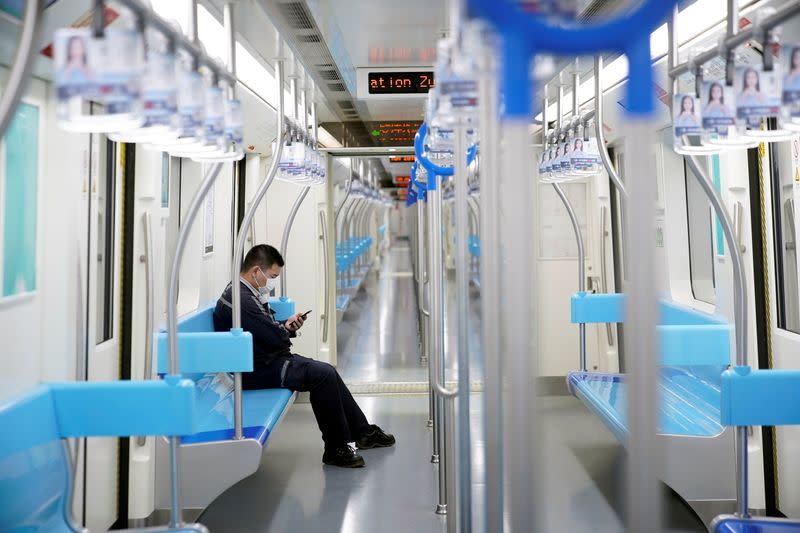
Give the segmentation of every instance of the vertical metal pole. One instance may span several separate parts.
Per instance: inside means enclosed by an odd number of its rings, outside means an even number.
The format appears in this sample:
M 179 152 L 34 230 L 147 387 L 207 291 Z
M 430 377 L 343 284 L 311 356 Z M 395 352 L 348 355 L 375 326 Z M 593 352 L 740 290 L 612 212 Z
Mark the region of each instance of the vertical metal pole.
M 180 370 L 177 331 L 177 316 L 178 282 L 181 263 L 191 228 L 206 196 L 212 188 L 214 182 L 222 167 L 222 163 L 215 163 L 207 171 L 189 206 L 185 220 L 181 226 L 169 278 L 167 308 L 168 354 L 169 376 L 180 376 Z M 179 476 L 179 436 L 169 436 L 171 481 L 171 510 L 170 527 L 177 528 L 182 522 L 182 507 L 180 501 Z
M 479 129 L 481 153 L 480 192 L 481 215 L 480 219 L 481 263 L 481 304 L 482 350 L 485 360 L 485 382 L 484 399 L 486 486 L 484 496 L 486 512 L 484 530 L 488 532 L 504 533 L 504 499 L 505 489 L 503 463 L 504 459 L 502 365 L 500 341 L 500 248 L 500 185 L 500 140 L 498 96 L 496 81 L 495 48 L 486 41 L 480 58 L 482 67 L 478 81 L 479 99 Z
M 468 172 L 466 158 L 467 149 L 465 127 L 463 119 L 459 118 L 455 128 L 454 163 L 454 198 L 456 294 L 456 341 L 455 346 L 458 358 L 458 413 L 457 434 L 458 468 L 457 473 L 459 530 L 465 533 L 472 531 L 471 469 L 470 414 L 470 360 L 468 339 L 469 327 L 468 313 L 469 297 L 469 265 L 467 261 L 468 199 Z
M 428 309 L 423 308 L 423 314 L 427 320 L 426 333 L 428 364 L 429 391 L 431 408 L 432 441 L 432 448 L 431 463 L 440 463 L 440 435 L 441 419 L 440 415 L 441 407 L 441 401 L 435 394 L 433 388 L 433 365 L 438 363 L 440 355 L 436 348 L 435 336 L 436 332 L 432 309 L 434 296 L 433 275 L 435 249 L 434 245 L 433 200 L 429 190 L 425 204 L 427 211 L 426 223 L 427 229 L 425 233 L 426 241 L 422 247 L 426 251 L 425 272 L 423 278 L 423 293 L 425 284 L 428 286 L 428 301 L 429 305 Z M 427 179 L 439 179 L 434 175 L 429 174 Z M 423 294 L 423 306 L 426 300 Z
M 458 482 L 459 471 L 457 463 L 457 444 L 454 437 L 457 431 L 456 410 L 457 397 L 449 397 L 443 399 L 445 427 L 444 433 L 449 436 L 444 443 L 445 451 L 443 461 L 440 465 L 445 465 L 445 482 L 447 487 L 457 487 Z M 447 513 L 446 528 L 447 533 L 454 533 L 457 531 L 464 531 L 465 516 L 458 508 L 454 513 L 452 509 Z M 460 499 L 461 488 L 458 486 L 457 493 Z
M 534 241 L 530 238 L 518 239 L 521 228 L 530 235 L 538 236 L 538 220 L 536 207 L 531 208 L 535 198 L 534 181 L 527 171 L 533 166 L 532 145 L 529 130 L 529 120 L 515 117 L 504 120 L 502 133 L 506 156 L 502 158 L 501 212 L 505 215 L 500 218 L 501 254 L 504 259 L 499 265 L 500 279 L 500 309 L 501 352 L 507 356 L 509 368 L 514 368 L 507 381 L 508 394 L 505 409 L 508 427 L 514 428 L 514 437 L 507 441 L 508 459 L 509 515 L 511 532 L 541 531 L 539 525 L 540 515 L 538 511 L 541 494 L 537 492 L 536 473 L 541 471 L 537 438 L 541 431 L 536 408 L 536 378 L 539 354 L 538 345 L 538 324 L 536 313 L 538 264 L 534 256 Z
M 661 454 L 657 435 L 659 370 L 657 358 L 656 328 L 658 312 L 657 305 L 654 252 L 654 205 L 656 198 L 656 171 L 651 153 L 654 139 L 654 126 L 652 121 L 634 116 L 626 129 L 626 173 L 630 196 L 627 234 L 631 245 L 641 247 L 635 253 L 637 260 L 629 263 L 629 296 L 626 301 L 626 323 L 625 352 L 639 355 L 630 359 L 628 414 L 629 433 L 627 471 L 627 531 L 661 531 L 661 497 L 659 479 Z
M 235 21 L 233 11 L 234 7 L 233 2 L 227 1 L 223 6 L 223 24 L 225 29 L 227 49 L 226 59 L 226 63 L 229 70 L 235 77 L 236 73 L 236 58 Z M 228 87 L 228 98 L 236 98 L 236 84 L 230 84 Z
M 443 305 L 443 275 L 441 230 L 442 188 L 441 183 L 437 183 L 436 188 L 428 190 L 428 197 L 430 208 L 429 224 L 431 243 L 430 251 L 431 261 L 430 275 L 431 285 L 431 337 L 432 347 L 429 357 L 429 364 L 434 371 L 434 376 L 438 373 L 444 377 L 445 369 L 443 347 L 444 324 Z M 437 397 L 434 427 L 437 432 L 439 452 L 438 501 L 436 509 L 436 514 L 447 514 L 447 488 L 446 477 L 447 473 L 446 452 L 447 435 L 446 428 L 446 416 L 443 398 Z M 428 175 L 429 180 L 441 180 L 437 175 Z

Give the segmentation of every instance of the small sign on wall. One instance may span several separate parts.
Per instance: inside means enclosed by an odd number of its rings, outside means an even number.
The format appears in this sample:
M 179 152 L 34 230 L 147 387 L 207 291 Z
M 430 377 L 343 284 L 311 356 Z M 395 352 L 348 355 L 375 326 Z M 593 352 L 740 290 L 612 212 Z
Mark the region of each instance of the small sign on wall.
M 215 207 L 214 202 L 215 196 L 213 188 L 207 195 L 204 202 L 204 254 L 207 255 L 214 253 L 214 211 Z

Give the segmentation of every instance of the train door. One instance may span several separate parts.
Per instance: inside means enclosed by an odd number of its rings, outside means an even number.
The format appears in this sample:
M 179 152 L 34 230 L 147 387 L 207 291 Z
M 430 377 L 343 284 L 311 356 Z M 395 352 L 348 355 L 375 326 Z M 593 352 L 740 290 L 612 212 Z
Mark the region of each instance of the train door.
M 796 136 L 793 141 L 773 144 L 760 156 L 762 182 L 766 195 L 762 196 L 765 256 L 768 269 L 760 273 L 767 278 L 763 285 L 769 289 L 761 292 L 762 302 L 756 292 L 757 317 L 765 331 L 758 331 L 759 353 L 759 368 L 800 369 L 800 296 L 797 251 L 798 220 L 796 207 L 800 199 L 800 141 Z M 778 428 L 766 427 L 762 429 L 764 456 L 766 506 L 769 513 L 782 513 L 788 516 L 800 516 L 800 485 L 796 474 L 800 469 L 800 426 L 783 426 Z
M 167 243 L 174 243 L 178 226 L 170 226 L 169 209 L 179 191 L 180 161 L 162 152 L 138 148 L 134 152 L 129 144 L 126 156 L 126 167 L 135 171 L 135 190 L 126 185 L 126 210 L 131 207 L 132 213 L 126 213 L 126 224 L 130 222 L 131 230 L 127 234 L 133 236 L 130 279 L 125 281 L 130 284 L 129 315 L 131 380 L 153 379 L 158 370 L 153 365 L 153 332 L 163 325 L 165 313 L 165 291 L 167 276 Z M 128 487 L 122 487 L 122 492 L 127 491 L 127 516 L 132 525 L 143 526 L 155 509 L 155 437 L 137 437 L 130 440 Z
M 83 247 L 82 276 L 85 290 L 86 316 L 84 323 L 84 344 L 83 363 L 84 375 L 78 379 L 95 380 L 116 380 L 120 378 L 120 345 L 119 341 L 120 293 L 120 212 L 121 192 L 119 184 L 120 173 L 120 160 L 117 145 L 100 133 L 89 136 L 88 165 L 89 172 L 84 181 L 79 215 L 82 226 L 79 230 Z M 74 511 L 76 518 L 90 529 L 107 529 L 117 521 L 117 503 L 119 447 L 117 438 L 88 438 L 79 442 Z

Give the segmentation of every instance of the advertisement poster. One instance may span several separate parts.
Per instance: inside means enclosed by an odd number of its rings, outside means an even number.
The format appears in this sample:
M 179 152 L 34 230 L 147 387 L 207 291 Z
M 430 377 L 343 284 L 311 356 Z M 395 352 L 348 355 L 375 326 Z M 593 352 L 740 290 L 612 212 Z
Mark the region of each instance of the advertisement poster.
M 37 225 L 39 107 L 20 102 L 14 117 L 9 125 L 0 150 L 0 162 L 2 185 L 0 190 L 2 211 L 2 249 L 3 253 L 2 268 L 3 288 L 2 297 L 6 298 L 33 292 L 37 289 Z

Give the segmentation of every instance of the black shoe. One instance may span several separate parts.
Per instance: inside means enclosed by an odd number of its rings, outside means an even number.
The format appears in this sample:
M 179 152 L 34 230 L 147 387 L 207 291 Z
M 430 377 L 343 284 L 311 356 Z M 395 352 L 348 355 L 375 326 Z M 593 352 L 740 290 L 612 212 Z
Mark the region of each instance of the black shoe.
M 329 465 L 347 468 L 357 468 L 364 467 L 365 463 L 362 457 L 356 453 L 350 446 L 345 445 L 343 446 L 331 449 L 326 449 L 323 455 L 323 463 Z
M 389 447 L 394 445 L 396 441 L 393 435 L 385 433 L 379 426 L 372 424 L 369 428 L 368 432 L 361 436 L 356 442 L 357 448 L 360 449 L 367 449 L 383 447 Z

